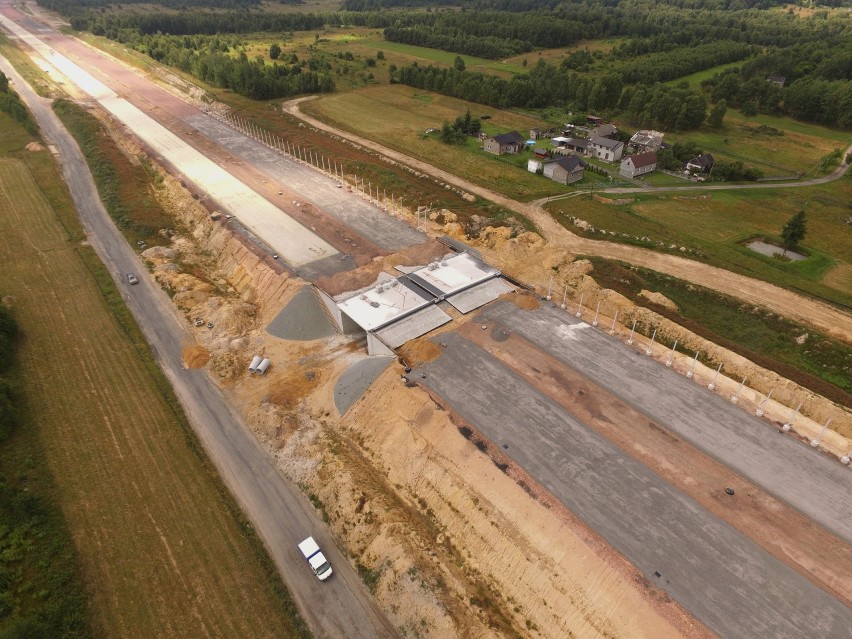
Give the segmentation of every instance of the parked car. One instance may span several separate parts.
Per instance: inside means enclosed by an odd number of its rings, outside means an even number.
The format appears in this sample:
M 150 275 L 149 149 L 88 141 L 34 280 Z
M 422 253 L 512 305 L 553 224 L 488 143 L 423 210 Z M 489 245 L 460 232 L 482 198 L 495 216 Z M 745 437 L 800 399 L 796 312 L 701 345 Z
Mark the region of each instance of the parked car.
M 127 273 L 126 276 L 129 283 L 129 284 L 133 285 L 138 284 L 138 278 L 132 273 Z

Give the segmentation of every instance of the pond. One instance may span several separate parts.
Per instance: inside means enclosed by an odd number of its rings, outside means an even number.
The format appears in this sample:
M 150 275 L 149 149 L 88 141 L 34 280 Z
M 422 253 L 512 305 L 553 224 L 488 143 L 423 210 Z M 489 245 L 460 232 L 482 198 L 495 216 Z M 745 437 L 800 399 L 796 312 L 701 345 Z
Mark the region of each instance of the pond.
M 779 256 L 783 256 L 792 261 L 799 261 L 807 259 L 807 256 L 788 249 L 785 254 L 784 248 L 776 245 L 767 243 L 761 240 L 752 240 L 745 245 L 754 251 L 770 257 Z

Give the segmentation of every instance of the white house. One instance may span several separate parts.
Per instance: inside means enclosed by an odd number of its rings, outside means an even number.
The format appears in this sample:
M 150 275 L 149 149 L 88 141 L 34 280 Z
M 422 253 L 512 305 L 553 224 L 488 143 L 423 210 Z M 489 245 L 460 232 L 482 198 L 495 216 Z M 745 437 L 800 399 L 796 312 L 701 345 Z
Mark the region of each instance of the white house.
M 647 151 L 629 156 L 621 162 L 620 167 L 619 174 L 623 177 L 631 179 L 653 172 L 657 166 L 657 157 L 655 152 L 651 151 Z
M 584 175 L 584 167 L 580 158 L 572 155 L 567 157 L 561 157 L 551 162 L 547 163 L 544 167 L 544 176 L 562 184 L 569 184 L 581 180 Z
M 588 154 L 608 162 L 612 162 L 619 161 L 623 155 L 624 145 L 622 142 L 608 138 L 598 137 L 589 140 L 588 150 Z

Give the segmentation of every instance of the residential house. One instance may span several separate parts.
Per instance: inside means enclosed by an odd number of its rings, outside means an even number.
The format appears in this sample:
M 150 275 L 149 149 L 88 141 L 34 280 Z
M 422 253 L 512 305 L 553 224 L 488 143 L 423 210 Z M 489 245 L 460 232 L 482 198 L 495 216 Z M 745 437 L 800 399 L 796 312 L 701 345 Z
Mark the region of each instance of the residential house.
M 581 180 L 584 175 L 584 166 L 580 158 L 572 155 L 567 157 L 561 157 L 545 164 L 543 174 L 553 180 L 562 184 L 569 184 Z
M 617 126 L 610 124 L 603 124 L 596 127 L 591 130 L 588 135 L 589 138 L 602 137 L 613 137 L 617 132 Z
M 662 142 L 664 134 L 657 131 L 649 130 L 639 130 L 630 139 L 628 146 L 638 153 L 648 151 L 659 151 L 662 146 Z
M 515 130 L 510 132 L 496 135 L 491 137 L 487 137 L 484 142 L 484 151 L 497 155 L 510 154 L 516 154 L 525 146 L 525 139 Z
M 594 126 L 599 126 L 605 122 L 604 118 L 590 114 L 587 117 L 587 122 Z
M 707 173 L 711 171 L 715 161 L 712 155 L 708 153 L 700 155 L 686 163 L 685 170 L 692 173 Z
M 589 140 L 588 149 L 588 155 L 593 156 L 605 161 L 610 162 L 620 161 L 624 148 L 624 144 L 620 141 L 602 137 L 597 137 Z
M 631 155 L 624 159 L 620 165 L 619 174 L 623 177 L 631 179 L 653 172 L 657 166 L 657 157 L 655 151 L 647 151 L 640 153 Z
M 778 75 L 771 75 L 766 78 L 767 81 L 776 85 L 780 87 L 784 87 L 786 83 L 786 77 Z
M 530 139 L 535 140 L 537 140 L 545 136 L 541 129 L 537 128 L 532 128 L 529 135 Z

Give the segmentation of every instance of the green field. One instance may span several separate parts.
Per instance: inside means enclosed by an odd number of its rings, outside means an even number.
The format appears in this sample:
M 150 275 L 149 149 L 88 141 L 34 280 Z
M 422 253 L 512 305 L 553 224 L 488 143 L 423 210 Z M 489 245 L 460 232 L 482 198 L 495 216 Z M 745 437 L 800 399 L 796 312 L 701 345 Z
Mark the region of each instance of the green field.
M 26 427 L 36 435 L 40 456 L 54 483 L 46 497 L 59 503 L 73 541 L 88 602 L 85 616 L 94 636 L 159 637 L 294 637 L 307 635 L 286 590 L 261 545 L 204 457 L 169 387 L 106 270 L 88 246 L 52 157 L 47 151 L 22 150 L 31 139 L 6 117 L 0 115 L 0 256 L 0 290 L 12 304 L 12 310 L 25 335 L 20 351 L 20 366 L 25 372 L 22 389 L 28 408 Z
M 473 116 L 492 116 L 484 122 L 483 130 L 490 133 L 517 130 L 526 137 L 532 127 L 546 126 L 545 122 L 519 114 L 493 109 L 401 85 L 383 85 L 325 96 L 302 104 L 303 111 L 325 121 L 426 161 L 452 173 L 520 201 L 526 201 L 568 191 L 568 189 L 527 171 L 522 157 L 498 158 L 482 151 L 482 144 L 473 140 L 461 146 L 443 144 L 436 136 L 423 135 L 427 128 L 441 128 L 444 121 L 452 121 L 470 109 Z
M 713 76 L 729 69 L 735 69 L 740 67 L 750 59 L 738 61 L 720 65 L 707 69 L 667 82 L 666 84 L 679 85 L 685 82 L 692 88 L 700 88 L 700 83 L 713 77 Z
M 553 202 L 547 208 L 572 232 L 582 232 L 567 219 L 572 215 L 615 235 L 608 238 L 681 254 L 679 248 L 683 246 L 691 251 L 687 256 L 700 259 L 733 271 L 779 284 L 848 307 L 852 306 L 852 291 L 849 274 L 852 263 L 852 239 L 846 219 L 852 215 L 852 176 L 828 185 L 795 189 L 727 191 L 645 195 L 634 198 L 631 203 L 618 205 L 599 202 L 585 197 Z M 807 213 L 807 234 L 801 245 L 810 257 L 802 262 L 783 261 L 755 253 L 742 244 L 755 236 L 779 241 L 781 227 L 800 209 Z M 600 239 L 602 233 L 582 233 Z M 636 237 L 647 237 L 649 241 L 636 241 Z

